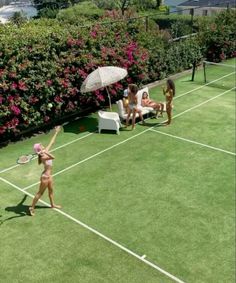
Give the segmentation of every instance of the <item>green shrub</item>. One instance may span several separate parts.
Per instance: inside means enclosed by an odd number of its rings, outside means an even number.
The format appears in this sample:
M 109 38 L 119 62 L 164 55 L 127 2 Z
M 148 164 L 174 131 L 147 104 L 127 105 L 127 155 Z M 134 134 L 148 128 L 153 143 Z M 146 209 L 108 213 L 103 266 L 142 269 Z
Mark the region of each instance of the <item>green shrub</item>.
M 206 25 L 201 25 L 199 36 L 201 42 L 202 48 L 202 52 L 208 61 L 212 61 L 219 62 L 227 58 L 236 57 L 235 44 L 235 36 L 236 24 L 235 20 L 236 16 L 236 11 L 232 9 L 232 10 L 229 9 L 213 17 L 211 22 Z
M 13 24 L 17 24 L 15 25 L 19 26 L 26 22 L 27 20 L 27 16 L 22 12 L 17 12 L 19 11 L 15 12 L 14 13 L 10 18 L 10 20 Z
M 39 10 L 37 17 L 40 18 L 44 18 L 55 19 L 59 11 L 59 9 L 47 8 L 43 8 Z
M 59 21 L 77 25 L 81 25 L 81 24 L 93 22 L 103 15 L 104 11 L 103 10 L 98 8 L 92 1 L 86 1 L 63 10 L 60 10 L 57 16 L 57 18 Z
M 152 22 L 147 33 L 143 17 L 138 21 L 131 20 L 119 21 L 122 17 L 121 11 L 109 11 L 92 26 L 83 28 L 74 23 L 78 15 L 77 13 L 72 20 L 42 19 L 36 20 L 26 23 L 22 23 L 20 27 L 10 24 L 0 26 L 0 138 L 11 138 L 23 131 L 35 127 L 55 122 L 60 118 L 72 114 L 90 107 L 95 107 L 107 104 L 105 90 L 101 89 L 91 93 L 85 94 L 80 93 L 80 87 L 87 75 L 99 66 L 112 65 L 128 69 L 128 76 L 122 81 L 110 86 L 110 92 L 113 100 L 117 99 L 129 82 L 140 85 L 165 78 L 171 74 L 190 68 L 192 63 L 200 61 L 203 53 L 213 60 L 218 59 L 222 56 L 235 56 L 234 44 L 233 44 L 235 25 L 233 18 L 235 12 L 228 11 L 210 19 L 202 21 L 196 20 L 196 26 L 200 29 L 199 36 L 179 41 L 172 41 L 171 30 L 159 30 Z M 86 18 L 92 21 L 99 15 L 96 11 Z M 132 11 L 127 11 L 126 17 L 134 15 Z M 88 12 L 80 10 L 81 18 Z

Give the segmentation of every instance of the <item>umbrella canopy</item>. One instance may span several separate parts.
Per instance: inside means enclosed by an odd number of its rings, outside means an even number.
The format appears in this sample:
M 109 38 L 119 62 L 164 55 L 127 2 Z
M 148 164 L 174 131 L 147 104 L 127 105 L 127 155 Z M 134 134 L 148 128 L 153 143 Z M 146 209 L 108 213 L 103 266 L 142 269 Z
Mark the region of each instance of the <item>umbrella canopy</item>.
M 110 66 L 107 66 L 103 67 L 99 67 L 87 76 L 81 87 L 81 92 L 84 93 L 94 91 L 104 87 L 106 87 L 124 78 L 127 74 L 127 70 L 119 67 Z M 108 91 L 107 89 L 109 100 L 110 108 L 111 110 L 111 101 L 110 96 Z

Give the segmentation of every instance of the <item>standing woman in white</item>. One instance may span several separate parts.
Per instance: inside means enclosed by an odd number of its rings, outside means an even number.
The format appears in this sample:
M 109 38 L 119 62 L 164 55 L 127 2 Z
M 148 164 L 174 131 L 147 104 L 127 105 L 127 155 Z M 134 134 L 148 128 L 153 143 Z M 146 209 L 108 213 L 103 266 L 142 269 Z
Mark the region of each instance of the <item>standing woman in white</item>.
M 138 103 L 137 95 L 138 89 L 137 85 L 133 84 L 129 84 L 128 87 L 128 110 L 126 122 L 126 127 L 128 127 L 130 115 L 132 114 L 132 131 L 135 127 L 136 112 L 137 114 L 138 112 L 141 122 L 142 120 L 142 124 L 144 124 L 144 120 L 142 115 L 142 111 L 139 109 L 137 105 Z

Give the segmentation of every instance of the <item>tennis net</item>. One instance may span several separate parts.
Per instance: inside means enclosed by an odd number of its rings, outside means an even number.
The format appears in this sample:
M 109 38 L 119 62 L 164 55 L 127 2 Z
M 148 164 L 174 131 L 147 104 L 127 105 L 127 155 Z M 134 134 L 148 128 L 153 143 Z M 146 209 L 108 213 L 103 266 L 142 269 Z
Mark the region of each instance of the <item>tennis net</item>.
M 208 86 L 215 87 L 225 89 L 231 89 L 235 87 L 235 78 L 236 70 L 235 61 L 231 61 L 231 64 L 217 63 L 207 61 L 203 61 L 204 75 L 204 83 L 210 85 Z

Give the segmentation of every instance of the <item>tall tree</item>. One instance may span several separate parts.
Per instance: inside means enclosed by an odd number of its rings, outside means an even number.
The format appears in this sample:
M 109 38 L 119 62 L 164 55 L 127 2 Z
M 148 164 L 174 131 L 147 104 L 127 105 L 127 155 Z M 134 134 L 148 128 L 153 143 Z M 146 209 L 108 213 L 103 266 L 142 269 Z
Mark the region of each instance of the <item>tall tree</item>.
M 159 8 L 162 4 L 162 0 L 156 0 L 156 8 Z
M 120 4 L 121 12 L 122 10 L 122 15 L 124 15 L 125 11 L 130 4 L 130 0 L 122 0 Z

